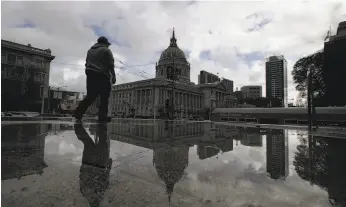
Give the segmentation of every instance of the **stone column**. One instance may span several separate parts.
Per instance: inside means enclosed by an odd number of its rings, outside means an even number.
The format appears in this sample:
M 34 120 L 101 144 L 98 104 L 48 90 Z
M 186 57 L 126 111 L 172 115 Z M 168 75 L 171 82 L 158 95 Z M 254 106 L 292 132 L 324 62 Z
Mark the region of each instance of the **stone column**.
M 195 95 L 195 106 L 197 110 L 198 108 L 198 95 Z
M 197 96 L 195 95 L 193 95 L 193 105 L 195 110 L 197 110 Z
M 168 92 L 166 88 L 164 88 L 164 103 L 165 101 L 168 97 Z

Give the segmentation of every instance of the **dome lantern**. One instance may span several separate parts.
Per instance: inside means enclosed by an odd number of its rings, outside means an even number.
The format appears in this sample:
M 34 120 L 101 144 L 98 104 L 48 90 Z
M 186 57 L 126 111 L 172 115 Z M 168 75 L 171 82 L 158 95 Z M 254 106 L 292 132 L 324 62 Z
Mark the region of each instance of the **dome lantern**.
M 175 37 L 175 32 L 173 27 L 173 29 L 172 36 L 170 40 L 170 47 L 177 47 L 177 45 L 176 41 L 177 41 Z

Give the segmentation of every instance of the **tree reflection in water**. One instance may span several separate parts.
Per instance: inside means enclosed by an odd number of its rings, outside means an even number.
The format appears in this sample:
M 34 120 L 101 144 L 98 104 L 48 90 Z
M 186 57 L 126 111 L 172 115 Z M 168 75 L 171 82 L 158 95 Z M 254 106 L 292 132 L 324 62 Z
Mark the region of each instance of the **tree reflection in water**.
M 345 206 L 346 204 L 346 140 L 338 138 L 331 138 L 307 135 L 301 132 L 298 134 L 300 143 L 297 147 L 297 151 L 294 156 L 293 164 L 298 175 L 303 179 L 309 181 L 311 185 L 317 185 L 328 192 L 330 203 L 335 206 Z

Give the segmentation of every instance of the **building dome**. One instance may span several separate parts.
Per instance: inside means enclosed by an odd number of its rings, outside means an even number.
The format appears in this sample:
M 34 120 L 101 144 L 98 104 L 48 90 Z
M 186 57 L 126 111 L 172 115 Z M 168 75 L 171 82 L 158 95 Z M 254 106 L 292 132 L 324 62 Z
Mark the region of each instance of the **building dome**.
M 177 46 L 174 29 L 173 30 L 172 36 L 170 40 L 170 44 L 168 48 L 162 52 L 161 57 L 160 55 L 159 63 L 164 61 L 165 60 L 185 60 L 187 63 L 186 58 L 184 52 Z
M 159 62 L 163 61 L 161 60 L 170 59 L 183 59 L 187 60 L 186 59 L 184 52 L 181 49 L 177 47 L 173 47 L 169 46 L 166 50 L 163 51 L 160 57 Z
M 187 60 L 185 54 L 177 45 L 177 40 L 175 36 L 175 32 L 173 28 L 172 36 L 170 40 L 170 44 L 167 49 L 166 49 L 162 52 L 157 65 L 156 68 L 156 77 L 166 77 L 167 70 L 166 72 L 167 65 L 168 66 L 174 64 L 174 68 L 175 67 L 180 69 L 182 73 L 180 77 L 180 81 L 189 82 L 190 82 L 190 65 Z

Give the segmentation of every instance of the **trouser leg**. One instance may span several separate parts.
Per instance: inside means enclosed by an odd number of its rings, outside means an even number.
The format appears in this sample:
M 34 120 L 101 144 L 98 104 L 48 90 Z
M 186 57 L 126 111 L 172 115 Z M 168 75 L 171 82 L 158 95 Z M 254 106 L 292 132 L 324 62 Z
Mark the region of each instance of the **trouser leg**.
M 99 117 L 106 117 L 108 113 L 108 107 L 110 94 L 111 88 L 109 80 L 108 82 L 104 83 L 104 87 L 100 90 L 100 98 L 99 113 Z
M 78 106 L 75 111 L 75 114 L 76 118 L 82 118 L 82 117 L 88 108 L 98 96 L 97 83 L 97 78 L 91 75 L 87 75 L 87 96 L 82 100 Z

